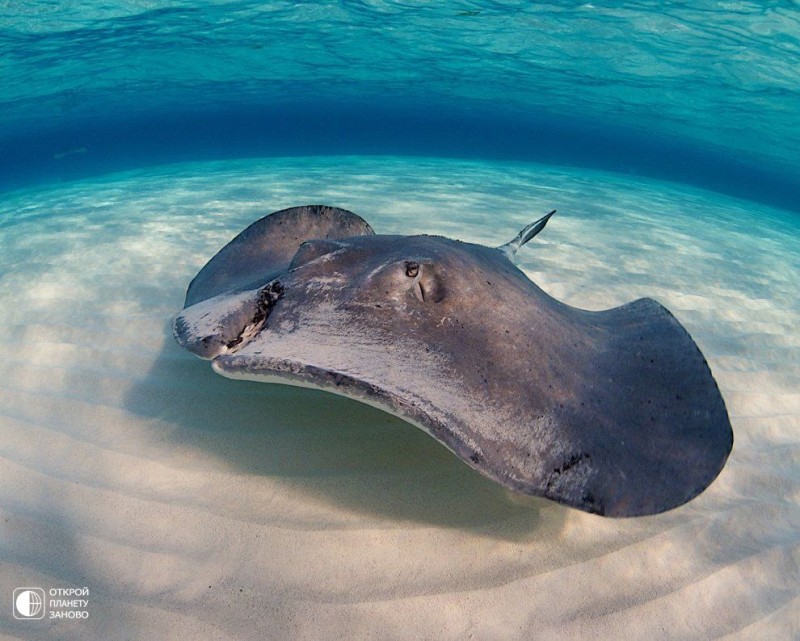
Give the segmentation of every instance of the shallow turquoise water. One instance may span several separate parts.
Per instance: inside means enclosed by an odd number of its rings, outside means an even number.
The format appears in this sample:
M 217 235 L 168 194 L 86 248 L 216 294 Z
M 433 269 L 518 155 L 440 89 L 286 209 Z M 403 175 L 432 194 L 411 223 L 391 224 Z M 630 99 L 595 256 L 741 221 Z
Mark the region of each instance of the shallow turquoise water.
M 800 296 L 800 8 L 796 2 L 289 2 L 150 0 L 0 2 L 0 439 L 0 596 L 22 585 L 90 588 L 89 618 L 84 621 L 17 621 L 0 611 L 0 631 L 27 639 L 499 638 L 794 639 L 800 631 Z M 368 407 L 328 395 L 223 379 L 174 344 L 169 327 L 191 277 L 235 233 L 270 210 L 318 202 L 352 209 L 384 233 L 433 233 L 496 246 L 551 208 L 560 212 L 520 256 L 520 267 L 554 297 L 581 308 L 602 309 L 648 295 L 669 307 L 702 347 L 728 406 L 736 442 L 726 469 L 705 493 L 684 507 L 652 518 L 612 521 L 508 493 L 479 476 L 411 426 Z
M 679 180 L 797 209 L 800 89 L 800 12 L 796 2 L 630 2 L 626 3 L 514 2 L 284 2 L 163 0 L 65 3 L 41 1 L 0 4 L 0 188 L 38 179 L 69 178 L 161 162 L 246 156 L 360 153 L 395 153 L 524 159 L 614 170 Z

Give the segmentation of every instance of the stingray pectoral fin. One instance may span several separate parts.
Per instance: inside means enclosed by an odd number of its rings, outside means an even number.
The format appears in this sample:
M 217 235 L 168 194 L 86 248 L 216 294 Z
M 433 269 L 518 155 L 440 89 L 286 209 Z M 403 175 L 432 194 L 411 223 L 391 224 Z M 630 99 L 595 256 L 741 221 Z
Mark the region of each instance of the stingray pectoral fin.
M 342 368 L 312 364 L 285 357 L 270 356 L 258 351 L 244 350 L 236 354 L 224 354 L 213 360 L 212 367 L 215 372 L 230 379 L 279 384 L 315 389 L 346 397 L 377 408 L 405 420 L 430 435 L 483 474 L 495 478 L 468 459 L 474 450 L 466 446 L 456 425 L 441 420 L 440 408 L 417 395 L 415 391 L 395 386 L 379 380 L 367 373 L 357 374 Z
M 187 290 L 185 308 L 233 289 L 253 288 L 274 278 L 286 270 L 298 249 L 305 241 L 319 239 L 333 240 L 363 235 L 371 235 L 375 232 L 362 218 L 344 209 L 320 205 L 312 205 L 289 208 L 269 214 L 250 225 L 220 250 L 200 271 L 191 282 Z
M 305 348 L 320 337 L 295 327 L 289 334 L 270 329 L 236 353 L 223 353 L 212 363 L 216 372 L 230 378 L 297 385 L 325 390 L 376 406 L 421 428 L 482 474 L 515 491 L 540 496 L 586 511 L 616 518 L 660 513 L 685 503 L 703 491 L 722 470 L 732 446 L 733 437 L 725 405 L 700 350 L 682 326 L 664 307 L 649 299 L 642 299 L 605 312 L 588 312 L 559 304 L 558 320 L 564 330 L 531 334 L 529 360 L 539 368 L 529 380 L 519 374 L 528 365 L 505 357 L 491 374 L 498 384 L 490 387 L 483 378 L 469 378 L 477 363 L 474 347 L 458 342 L 448 358 L 432 361 L 433 348 L 406 343 L 397 348 L 388 340 L 380 352 L 365 352 L 355 336 L 346 336 L 350 341 Z M 565 335 L 587 337 L 578 349 Z
M 572 321 L 598 342 L 588 359 L 574 359 L 581 376 L 551 407 L 548 419 L 559 433 L 536 482 L 544 495 L 587 511 L 618 517 L 654 514 L 682 505 L 706 489 L 722 470 L 733 445 L 733 435 L 726 407 L 705 358 L 686 330 L 669 311 L 652 299 L 643 299 L 603 312 L 571 311 Z

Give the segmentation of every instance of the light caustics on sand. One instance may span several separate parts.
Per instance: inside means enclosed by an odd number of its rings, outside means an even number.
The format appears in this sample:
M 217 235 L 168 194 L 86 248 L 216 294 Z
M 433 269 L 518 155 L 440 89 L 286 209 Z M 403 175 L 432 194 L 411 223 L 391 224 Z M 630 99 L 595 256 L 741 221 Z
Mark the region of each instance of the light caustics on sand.
M 42 622 L 41 633 L 94 639 L 134 628 L 143 637 L 235 638 L 349 636 L 379 630 L 387 636 L 560 638 L 591 634 L 630 638 L 782 638 L 797 629 L 800 606 L 800 506 L 800 337 L 800 246 L 797 220 L 777 210 L 666 184 L 637 182 L 614 176 L 525 165 L 381 158 L 316 159 L 185 165 L 8 195 L 0 205 L 0 315 L 5 329 L 0 366 L 1 594 L 21 585 L 87 585 L 96 596 L 89 619 L 78 624 Z M 574 306 L 601 310 L 647 294 L 668 305 L 702 348 L 726 401 L 737 439 L 727 467 L 699 499 L 666 514 L 634 520 L 605 520 L 538 499 L 518 497 L 488 482 L 415 429 L 372 408 L 310 390 L 227 381 L 172 343 L 169 324 L 189 279 L 231 235 L 259 216 L 298 202 L 329 202 L 361 213 L 387 234 L 415 229 L 495 246 L 530 221 L 530 213 L 558 207 L 561 219 L 519 264 L 548 293 Z M 19 630 L 4 617 L 0 629 L 14 636 Z

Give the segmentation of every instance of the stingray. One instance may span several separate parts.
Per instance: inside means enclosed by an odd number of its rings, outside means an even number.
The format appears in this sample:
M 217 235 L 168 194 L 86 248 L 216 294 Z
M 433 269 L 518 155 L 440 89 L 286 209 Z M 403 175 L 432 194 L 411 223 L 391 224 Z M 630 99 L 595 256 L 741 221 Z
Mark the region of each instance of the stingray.
M 527 226 L 509 243 L 495 248 L 432 235 L 377 235 L 363 219 L 346 210 L 318 205 L 284 209 L 255 221 L 218 252 L 189 283 L 184 308 L 173 321 L 176 342 L 201 358 L 212 360 L 213 370 L 226 377 L 317 388 L 376 406 L 424 430 L 479 473 L 516 492 L 545 497 L 587 512 L 616 517 L 656 514 L 683 504 L 702 492 L 720 473 L 732 448 L 733 436 L 724 401 L 700 349 L 673 315 L 655 300 L 644 298 L 604 311 L 587 311 L 559 302 L 533 283 L 513 262 L 517 251 L 543 229 L 555 211 Z

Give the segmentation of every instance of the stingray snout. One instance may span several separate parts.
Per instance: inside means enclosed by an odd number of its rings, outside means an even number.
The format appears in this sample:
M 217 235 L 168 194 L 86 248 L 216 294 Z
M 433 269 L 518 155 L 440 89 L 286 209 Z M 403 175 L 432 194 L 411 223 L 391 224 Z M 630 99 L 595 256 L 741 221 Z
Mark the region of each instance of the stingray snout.
M 213 359 L 221 355 L 235 352 L 251 341 L 262 330 L 271 310 L 284 293 L 284 288 L 280 280 L 275 280 L 258 289 L 242 292 L 222 294 L 200 302 L 184 309 L 173 321 L 173 333 L 178 343 L 187 350 L 204 359 Z

